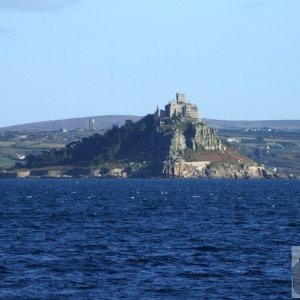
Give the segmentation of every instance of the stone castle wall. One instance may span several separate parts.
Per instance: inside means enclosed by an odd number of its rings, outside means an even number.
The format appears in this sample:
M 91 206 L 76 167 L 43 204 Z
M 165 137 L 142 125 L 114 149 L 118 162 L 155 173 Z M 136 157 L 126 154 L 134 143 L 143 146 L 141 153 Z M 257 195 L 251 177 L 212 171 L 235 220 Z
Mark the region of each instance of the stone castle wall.
M 170 118 L 175 117 L 188 117 L 193 119 L 198 122 L 202 121 L 201 120 L 199 113 L 199 111 L 196 105 L 192 103 L 187 103 L 185 99 L 185 94 L 176 93 L 176 100 L 171 101 L 166 105 L 165 106 L 165 110 L 161 112 L 158 108 L 155 116 L 160 117 Z

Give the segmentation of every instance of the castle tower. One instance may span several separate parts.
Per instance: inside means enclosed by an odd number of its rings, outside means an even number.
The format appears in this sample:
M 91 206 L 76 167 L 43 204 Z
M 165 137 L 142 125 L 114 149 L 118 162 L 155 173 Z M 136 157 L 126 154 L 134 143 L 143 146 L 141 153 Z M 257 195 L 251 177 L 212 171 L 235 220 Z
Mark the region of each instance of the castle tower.
M 185 94 L 183 93 L 176 93 L 176 100 L 177 104 L 185 104 Z
M 157 119 L 160 119 L 161 115 L 161 114 L 158 104 L 157 107 L 155 114 L 155 118 Z
M 89 130 L 92 131 L 96 130 L 95 123 L 95 119 L 94 118 L 90 118 L 89 121 Z
M 197 122 L 201 122 L 200 114 L 196 104 L 190 103 L 191 102 L 186 102 L 185 95 L 186 94 L 180 93 L 176 93 L 176 100 L 174 100 L 170 101 L 166 106 L 165 104 L 165 110 L 160 112 L 160 114 L 161 112 L 163 117 L 167 118 L 180 117 L 187 117 L 192 119 Z

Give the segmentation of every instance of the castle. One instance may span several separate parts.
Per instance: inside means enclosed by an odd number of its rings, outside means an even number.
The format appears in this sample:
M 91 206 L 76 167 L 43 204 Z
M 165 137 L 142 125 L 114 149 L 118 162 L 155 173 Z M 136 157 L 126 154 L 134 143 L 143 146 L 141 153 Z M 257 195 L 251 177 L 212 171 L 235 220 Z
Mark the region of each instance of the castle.
M 158 118 L 162 118 L 183 117 L 188 117 L 198 122 L 201 122 L 200 114 L 196 105 L 185 100 L 185 94 L 180 93 L 176 93 L 176 100 L 174 100 L 170 101 L 166 106 L 165 104 L 165 110 L 160 110 L 158 106 L 157 109 L 155 113 L 155 117 Z

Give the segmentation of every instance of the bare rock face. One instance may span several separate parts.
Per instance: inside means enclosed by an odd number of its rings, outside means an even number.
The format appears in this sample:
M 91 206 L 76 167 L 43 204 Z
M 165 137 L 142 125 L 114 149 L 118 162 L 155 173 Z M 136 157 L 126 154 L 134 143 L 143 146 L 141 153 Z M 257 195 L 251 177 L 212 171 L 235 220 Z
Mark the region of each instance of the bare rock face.
M 224 178 L 245 179 L 251 179 L 268 178 L 268 176 L 271 176 L 271 173 L 268 174 L 268 171 L 263 167 L 265 166 L 249 165 L 229 164 L 225 164 L 220 166 L 216 166 L 209 168 L 207 173 L 208 177 Z
M 182 132 L 178 129 L 175 129 L 173 132 L 170 143 L 169 159 L 175 159 L 182 156 L 184 152 L 187 147 L 186 145 L 186 141 L 185 137 Z
M 169 177 L 196 178 L 202 177 L 221 178 L 269 178 L 273 175 L 265 169 L 264 166 L 260 166 L 236 153 L 232 150 L 228 150 L 212 129 L 201 123 L 186 122 L 183 120 L 180 126 L 174 126 L 171 128 L 161 128 L 165 135 L 170 137 L 169 153 L 162 165 L 162 177 Z M 216 161 L 217 158 L 221 161 Z
M 195 134 L 193 139 L 192 140 L 194 146 L 192 150 L 197 151 L 200 147 L 204 147 L 205 150 L 220 150 L 225 147 L 222 145 L 221 141 L 216 135 L 213 129 L 204 125 L 200 124 L 196 124 L 198 125 L 195 125 Z
M 171 161 L 165 161 L 163 165 L 163 176 L 166 177 L 176 177 L 189 178 L 202 177 L 206 177 L 207 175 L 207 168 L 210 164 L 211 163 L 206 161 L 192 162 L 187 162 L 182 159 L 177 159 L 179 160 Z
M 170 130 L 166 131 L 166 134 L 171 135 L 170 144 L 169 159 L 175 159 L 179 157 L 183 156 L 185 150 L 188 148 L 195 152 L 200 152 L 204 150 L 225 150 L 226 148 L 221 141 L 216 135 L 213 129 L 206 126 L 200 123 L 197 124 L 189 123 L 187 128 L 177 128 Z

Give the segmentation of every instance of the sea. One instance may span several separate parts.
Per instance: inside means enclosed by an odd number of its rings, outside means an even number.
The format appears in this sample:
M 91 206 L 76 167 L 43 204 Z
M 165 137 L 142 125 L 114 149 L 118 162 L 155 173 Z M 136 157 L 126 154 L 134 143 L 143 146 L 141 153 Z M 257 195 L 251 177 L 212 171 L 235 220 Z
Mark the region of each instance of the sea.
M 300 245 L 300 180 L 238 180 L 138 179 L 2 179 L 0 186 L 0 299 L 194 299 L 291 299 L 291 247 Z

